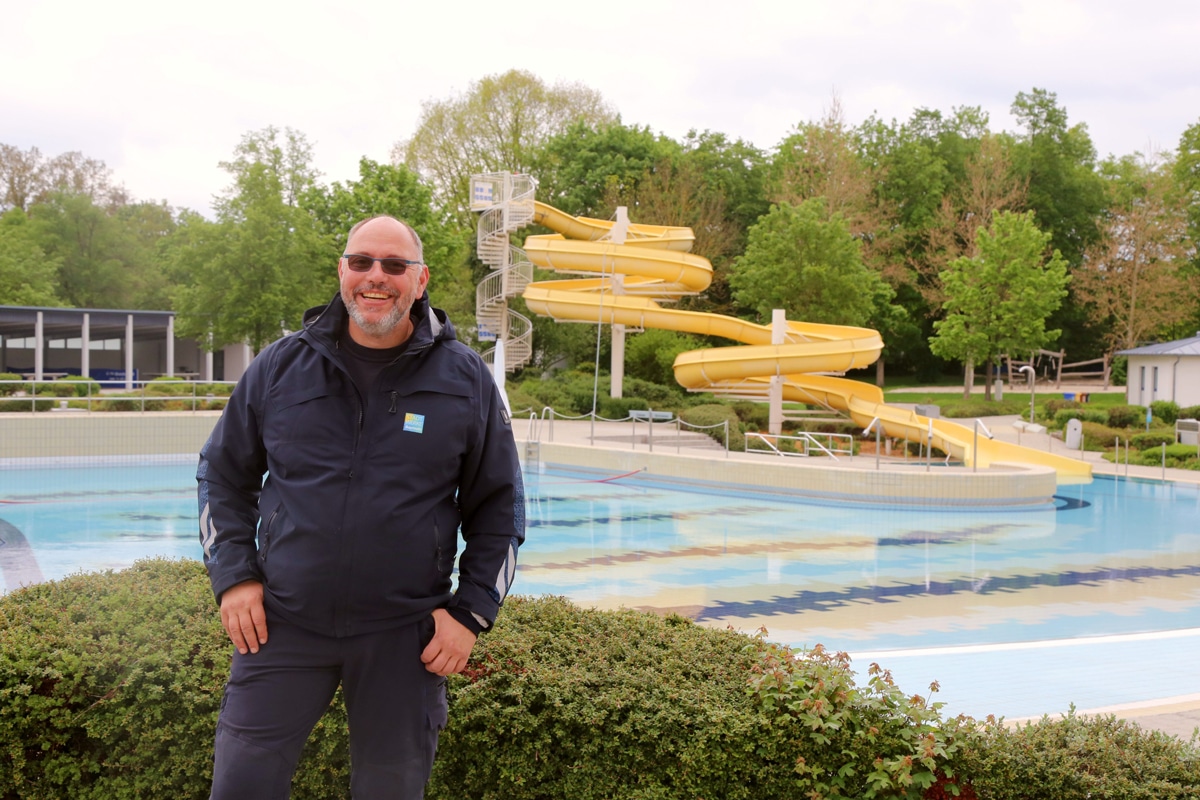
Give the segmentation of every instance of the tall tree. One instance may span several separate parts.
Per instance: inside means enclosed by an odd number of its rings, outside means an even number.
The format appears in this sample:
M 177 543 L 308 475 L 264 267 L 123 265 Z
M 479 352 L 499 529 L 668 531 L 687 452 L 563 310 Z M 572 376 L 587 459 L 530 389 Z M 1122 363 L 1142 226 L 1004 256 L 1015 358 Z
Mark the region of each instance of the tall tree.
M 933 324 L 937 334 L 930 343 L 933 352 L 944 358 L 960 360 L 965 364 L 964 397 L 969 396 L 973 381 L 974 365 L 984 363 L 990 369 L 995 358 L 1003 354 L 1026 354 L 1040 349 L 1057 337 L 1061 331 L 1047 329 L 1046 321 L 1062 302 L 1069 278 L 1065 260 L 1056 249 L 1047 259 L 1047 249 L 1052 236 L 1037 229 L 1031 213 L 998 212 L 993 214 L 991 225 L 976 235 L 977 254 L 973 257 L 961 257 L 950 263 L 942 276 L 946 294 L 945 318 Z M 986 382 L 985 393 L 990 400 L 992 383 Z
M 166 250 L 176 287 L 177 331 L 216 348 L 247 341 L 256 352 L 288 330 L 298 329 L 305 308 L 328 299 L 337 287 L 335 264 L 312 216 L 299 202 L 313 186 L 317 175 L 311 164 L 311 148 L 303 135 L 295 130 L 270 127 L 246 134 L 236 148 L 233 159 L 220 165 L 234 178 L 231 186 L 215 203 L 217 220 L 214 224 L 194 214 L 182 215 L 178 232 Z
M 812 198 L 823 198 L 826 218 L 840 217 L 851 234 L 863 242 L 865 259 L 870 263 L 885 244 L 879 234 L 888 230 L 891 211 L 881 204 L 875 189 L 883 177 L 876 164 L 865 158 L 857 133 L 845 123 L 840 102 L 835 96 L 830 107 L 819 122 L 802 124 L 778 146 L 771 162 L 766 184 L 766 196 L 773 203 L 787 203 L 795 207 Z
M 413 137 L 394 145 L 393 160 L 417 171 L 434 188 L 435 200 L 464 221 L 469 219 L 468 203 L 469 179 L 472 173 L 506 171 L 528 172 L 536 150 L 554 134 L 563 132 L 578 121 L 600 124 L 616 121 L 616 115 L 598 92 L 579 83 L 563 83 L 547 86 L 540 78 L 526 71 L 513 70 L 476 81 L 462 94 L 451 99 L 425 102 Z
M 161 204 L 147 203 L 101 206 L 85 193 L 52 192 L 43 201 L 33 205 L 29 213 L 43 250 L 59 260 L 58 294 L 72 306 L 95 308 L 164 308 L 167 301 L 166 287 L 157 252 L 158 244 L 174 227 L 170 209 Z
M 415 172 L 402 165 L 381 164 L 364 157 L 359 161 L 359 177 L 356 181 L 335 182 L 328 187 L 315 185 L 304 196 L 303 204 L 315 218 L 318 230 L 323 239 L 328 263 L 333 263 L 343 252 L 350 227 L 361 220 L 374 215 L 389 215 L 409 223 L 422 239 L 425 263 L 429 266 L 428 291 L 432 302 L 448 312 L 464 338 L 474 326 L 474 288 L 467 259 L 472 231 L 458 226 L 451 220 L 444 221 L 435 214 L 432 203 L 432 193 Z
M 58 263 L 57 257 L 45 253 L 39 245 L 38 238 L 23 211 L 17 207 L 0 214 L 0 305 L 49 306 L 61 306 L 64 302 L 56 295 Z
M 760 319 L 769 319 L 773 308 L 785 309 L 789 319 L 838 324 L 865 325 L 875 312 L 877 288 L 883 285 L 882 278 L 863 264 L 860 242 L 852 236 L 847 222 L 836 214 L 830 217 L 824 199 L 814 198 L 795 206 L 785 203 L 774 206 L 750 231 L 746 252 L 735 260 L 730 280 L 736 302 L 756 313 Z
M 1156 337 L 1170 337 L 1194 317 L 1200 284 L 1188 263 L 1194 247 L 1188 237 L 1187 212 L 1171 181 L 1170 166 L 1128 158 L 1110 166 L 1114 181 L 1113 204 L 1107 212 L 1101 239 L 1086 251 L 1083 263 L 1075 272 L 1075 289 L 1097 326 L 1106 331 L 1105 340 L 1109 351 L 1136 347 Z
M 678 144 L 668 138 L 652 133 L 648 127 L 629 126 L 616 122 L 596 124 L 580 121 L 546 140 L 532 155 L 531 173 L 538 181 L 537 195 L 540 200 L 576 216 L 607 218 L 613 213 L 612 199 L 635 192 L 641 180 L 653 173 L 654 168 L 677 155 L 680 149 Z
M 1005 137 L 988 134 L 978 140 L 976 149 L 963 164 L 961 179 L 943 197 L 931 224 L 924 230 L 925 244 L 910 262 L 918 279 L 918 287 L 932 307 L 940 309 L 945 298 L 940 275 L 949 263 L 963 256 L 973 257 L 977 254 L 976 235 L 982 220 L 991 220 L 997 211 L 1021 211 L 1025 198 L 1025 182 L 1013 172 L 1008 142 Z
M 87 157 L 76 151 L 63 153 L 48 159 L 35 147 L 23 150 L 11 145 L 0 143 L 0 211 L 10 208 L 30 209 L 32 205 L 46 201 L 52 191 L 87 196 L 94 204 L 102 206 L 120 205 L 130 201 L 123 187 L 112 185 L 110 169 L 102 161 Z

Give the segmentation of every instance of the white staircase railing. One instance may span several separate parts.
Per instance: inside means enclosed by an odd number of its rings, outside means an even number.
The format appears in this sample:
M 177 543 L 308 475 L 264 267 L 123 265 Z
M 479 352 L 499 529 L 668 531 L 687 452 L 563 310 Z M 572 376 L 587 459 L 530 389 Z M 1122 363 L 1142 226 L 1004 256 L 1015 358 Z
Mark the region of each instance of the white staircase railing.
M 477 251 L 479 259 L 493 271 L 477 285 L 476 308 L 477 335 L 480 340 L 494 340 L 501 337 L 505 342 L 505 369 L 510 372 L 519 369 L 532 361 L 532 323 L 528 318 L 508 308 L 508 299 L 520 296 L 533 278 L 533 267 L 522 250 L 510 244 L 509 233 L 531 223 L 534 216 L 535 181 L 527 174 L 491 173 L 472 177 L 472 209 L 482 211 L 477 228 Z M 494 362 L 494 348 L 482 354 L 489 365 Z

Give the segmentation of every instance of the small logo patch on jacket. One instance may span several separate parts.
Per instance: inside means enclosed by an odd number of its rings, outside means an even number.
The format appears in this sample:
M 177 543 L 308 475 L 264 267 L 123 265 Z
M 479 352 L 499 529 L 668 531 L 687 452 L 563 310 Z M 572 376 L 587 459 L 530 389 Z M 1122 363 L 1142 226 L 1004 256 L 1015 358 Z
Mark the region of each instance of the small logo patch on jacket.
M 409 413 L 405 413 L 403 430 L 406 432 L 423 433 L 425 419 L 424 415 Z

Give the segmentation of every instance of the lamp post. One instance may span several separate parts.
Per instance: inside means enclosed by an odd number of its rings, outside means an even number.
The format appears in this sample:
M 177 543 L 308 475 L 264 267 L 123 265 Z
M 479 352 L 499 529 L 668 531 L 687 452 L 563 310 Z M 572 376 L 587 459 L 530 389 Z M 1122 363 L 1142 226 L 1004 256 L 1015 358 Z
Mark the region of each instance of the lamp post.
M 1035 424 L 1035 370 L 1029 365 L 1024 365 L 1017 370 L 1027 374 L 1030 388 L 1030 424 Z

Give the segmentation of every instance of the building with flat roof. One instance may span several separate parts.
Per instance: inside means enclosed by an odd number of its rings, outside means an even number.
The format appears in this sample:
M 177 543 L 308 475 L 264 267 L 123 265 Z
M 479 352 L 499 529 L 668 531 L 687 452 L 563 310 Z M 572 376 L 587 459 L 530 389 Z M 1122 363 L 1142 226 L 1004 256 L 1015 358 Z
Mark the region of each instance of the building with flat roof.
M 88 376 L 107 384 L 132 388 L 134 384 L 165 376 L 208 381 L 238 380 L 254 355 L 247 344 L 231 346 L 215 352 L 207 352 L 193 339 L 176 337 L 174 331 L 174 312 L 162 311 L 0 306 L 0 372 L 22 374 L 38 381 L 71 375 Z

